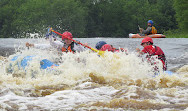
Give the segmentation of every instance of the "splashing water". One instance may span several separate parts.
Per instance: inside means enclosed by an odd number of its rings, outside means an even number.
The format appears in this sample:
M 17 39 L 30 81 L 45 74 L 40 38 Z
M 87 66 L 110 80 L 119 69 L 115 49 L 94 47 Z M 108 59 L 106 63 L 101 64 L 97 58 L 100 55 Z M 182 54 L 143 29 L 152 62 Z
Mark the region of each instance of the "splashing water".
M 154 76 L 153 70 L 152 66 L 132 52 L 127 55 L 123 52 L 117 53 L 106 52 L 104 57 L 100 57 L 95 53 L 88 50 L 84 52 L 74 54 L 70 53 L 65 53 L 61 55 L 57 52 L 53 50 L 43 50 L 31 48 L 32 49 L 24 49 L 8 57 L 9 58 L 2 57 L 0 61 L 1 65 L 0 72 L 0 94 L 0 109 L 9 110 L 66 110 L 64 109 L 71 110 L 172 110 L 187 110 L 188 104 L 188 66 L 186 65 L 181 68 L 174 75 L 169 75 L 162 71 L 160 71 L 160 75 Z M 43 59 L 47 59 L 60 65 L 51 69 L 40 69 L 40 61 Z M 18 66 L 25 56 L 33 56 L 31 61 L 28 62 L 28 66 L 24 69 Z M 14 56 L 18 56 L 17 61 L 10 61 Z M 12 67 L 12 72 L 8 71 L 9 67 Z

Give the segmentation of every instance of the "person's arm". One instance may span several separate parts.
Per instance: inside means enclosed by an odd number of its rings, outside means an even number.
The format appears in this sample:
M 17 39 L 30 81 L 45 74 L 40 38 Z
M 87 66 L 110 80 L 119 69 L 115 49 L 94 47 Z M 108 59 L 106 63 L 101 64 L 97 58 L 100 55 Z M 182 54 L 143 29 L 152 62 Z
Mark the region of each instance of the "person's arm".
M 59 49 L 57 50 L 61 50 L 64 44 L 65 43 L 61 43 L 63 42 L 56 40 L 55 42 L 53 36 L 51 36 L 53 35 L 49 36 L 50 45 L 53 47 Z
M 151 27 L 147 27 L 147 29 L 146 30 L 142 30 L 142 34 L 148 34 L 146 35 L 150 34 L 151 30 L 152 32 L 152 28 Z
M 78 44 L 76 45 L 74 42 L 74 50 L 77 52 L 82 52 L 86 50 L 86 48 L 85 47 Z
M 25 45 L 27 46 L 25 47 L 29 47 L 27 48 L 32 47 L 39 49 L 47 49 L 51 48 L 51 45 L 49 44 L 31 44 L 27 42 Z
M 136 52 L 137 52 L 141 55 L 145 54 L 144 53 L 142 49 L 142 51 L 138 48 L 136 48 Z

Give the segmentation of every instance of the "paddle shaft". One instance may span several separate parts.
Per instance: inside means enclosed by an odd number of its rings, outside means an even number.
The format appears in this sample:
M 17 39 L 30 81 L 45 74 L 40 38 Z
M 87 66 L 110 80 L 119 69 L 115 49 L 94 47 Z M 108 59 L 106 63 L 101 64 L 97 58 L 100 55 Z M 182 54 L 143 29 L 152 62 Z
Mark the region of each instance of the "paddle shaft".
M 79 44 L 92 50 L 96 52 L 99 52 L 99 50 L 92 48 L 89 46 L 81 43 L 68 37 L 62 36 L 64 35 L 56 31 L 52 30 L 53 32 L 59 35 L 64 37 L 65 38 L 66 38 L 74 42 Z
M 140 26 L 138 25 L 139 30 L 140 28 Z

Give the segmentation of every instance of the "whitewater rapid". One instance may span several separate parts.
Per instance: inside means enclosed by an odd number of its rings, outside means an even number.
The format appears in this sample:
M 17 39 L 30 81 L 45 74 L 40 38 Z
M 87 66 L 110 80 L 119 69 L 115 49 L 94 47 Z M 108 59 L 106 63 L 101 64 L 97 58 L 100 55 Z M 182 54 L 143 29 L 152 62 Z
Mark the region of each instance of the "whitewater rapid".
M 160 71 L 160 75 L 155 76 L 152 70 L 152 66 L 145 61 L 135 53 L 132 47 L 134 43 L 130 44 L 130 39 L 124 40 L 127 45 L 120 43 L 113 45 L 117 47 L 118 45 L 128 49 L 128 55 L 123 52 L 117 53 L 106 52 L 104 57 L 100 57 L 95 53 L 89 50 L 79 53 L 74 54 L 70 53 L 65 53 L 62 55 L 53 49 L 48 50 L 44 50 L 32 48 L 28 49 L 24 47 L 24 43 L 20 44 L 19 45 L 14 53 L 6 57 L 1 57 L 0 62 L 0 105 L 0 109 L 5 110 L 165 110 L 188 110 L 188 66 L 186 60 L 188 52 L 181 53 L 177 58 L 170 56 L 171 51 L 166 53 L 170 60 L 169 64 L 172 68 L 176 67 L 173 75 L 169 75 L 161 70 Z M 53 70 L 40 70 L 40 60 L 47 59 L 59 65 L 58 67 L 53 67 Z M 22 70 L 17 65 L 24 57 L 34 55 L 34 58 L 29 62 L 29 66 L 24 70 Z M 11 63 L 13 70 L 10 74 L 7 69 Z M 16 56 L 20 57 L 13 63 L 11 59 Z M 94 45 L 92 40 L 85 41 L 92 46 Z M 44 39 L 34 40 L 40 43 L 44 43 Z M 170 50 L 175 48 L 175 46 L 171 46 L 164 48 Z M 107 39 L 108 42 L 113 43 L 113 39 Z M 133 42 L 135 43 L 141 40 L 136 38 Z M 159 44 L 163 44 L 163 41 L 156 39 L 159 40 Z M 184 63 L 180 61 L 185 58 Z M 101 40 L 99 37 L 96 41 Z M 177 51 L 181 48 L 182 47 L 178 47 Z M 81 39 L 79 40 L 83 41 L 86 39 Z M 177 64 L 173 63 L 175 60 Z M 132 46 L 128 47 L 125 46 Z

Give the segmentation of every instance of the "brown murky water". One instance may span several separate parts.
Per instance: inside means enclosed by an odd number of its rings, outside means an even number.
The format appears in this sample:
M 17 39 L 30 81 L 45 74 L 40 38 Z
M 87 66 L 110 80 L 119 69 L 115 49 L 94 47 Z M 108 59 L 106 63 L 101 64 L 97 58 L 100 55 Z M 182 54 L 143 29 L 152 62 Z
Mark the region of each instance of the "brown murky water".
M 47 50 L 33 49 L 21 49 L 21 54 L 20 51 L 9 56 L 0 58 L 0 109 L 3 110 L 74 110 L 131 110 L 161 110 L 184 111 L 188 110 L 188 67 L 187 60 L 188 55 L 185 41 L 183 45 L 170 46 L 175 41 L 170 39 L 168 43 L 170 43 L 165 45 L 165 39 L 156 39 L 155 41 L 165 49 L 169 62 L 170 70 L 175 71 L 173 75 L 170 75 L 166 72 L 161 71 L 160 75 L 154 76 L 154 73 L 151 71 L 152 67 L 135 53 L 133 52 L 133 48 L 140 45 L 132 46 L 142 39 L 122 39 L 122 42 L 117 43 L 119 39 L 109 39 L 106 41 L 113 43 L 117 42 L 116 46 L 121 46 L 129 48 L 129 54 L 127 55 L 123 53 L 117 53 L 118 58 L 114 57 L 114 54 L 107 52 L 104 58 L 100 57 L 95 53 L 88 51 L 77 54 L 73 54 L 69 53 L 65 54 L 60 58 L 56 52 Z M 52 69 L 54 70 L 40 70 L 40 60 L 47 59 L 55 62 L 60 61 L 59 66 Z M 23 58 L 23 57 L 30 55 L 35 55 L 32 61 L 30 61 L 29 65 L 25 70 L 21 70 L 18 65 Z M 80 39 L 80 41 L 85 41 L 94 46 L 93 41 L 104 40 L 99 38 L 100 39 Z M 182 53 L 177 56 L 171 51 L 176 47 L 177 47 L 176 51 Z M 7 71 L 7 67 L 10 67 L 10 63 L 12 66 L 13 72 L 11 73 Z M 12 57 L 20 55 L 18 59 L 14 62 L 11 61 Z M 184 40 L 180 39 L 176 39 L 176 44 L 180 44 Z M 76 61 L 78 57 L 81 61 Z M 180 51 L 184 50 L 184 52 Z

